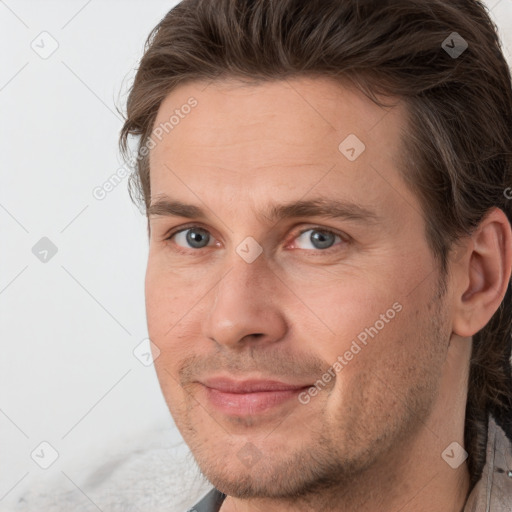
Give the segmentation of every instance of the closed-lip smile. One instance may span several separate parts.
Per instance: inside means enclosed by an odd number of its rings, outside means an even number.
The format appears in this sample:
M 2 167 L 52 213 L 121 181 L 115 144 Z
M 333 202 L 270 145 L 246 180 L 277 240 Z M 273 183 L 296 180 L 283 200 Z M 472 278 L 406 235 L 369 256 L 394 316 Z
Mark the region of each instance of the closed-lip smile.
M 226 377 L 210 377 L 199 381 L 204 387 L 208 402 L 215 408 L 228 415 L 252 415 L 265 412 L 287 402 L 298 395 L 300 391 L 310 386 L 310 384 L 290 383 L 275 380 L 259 379 L 236 380 Z

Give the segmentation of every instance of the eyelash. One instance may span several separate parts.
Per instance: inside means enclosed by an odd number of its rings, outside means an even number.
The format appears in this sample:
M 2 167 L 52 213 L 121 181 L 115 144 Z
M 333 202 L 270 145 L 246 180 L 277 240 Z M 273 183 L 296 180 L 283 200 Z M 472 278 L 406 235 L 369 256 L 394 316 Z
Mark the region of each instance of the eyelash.
M 342 243 L 348 243 L 349 239 L 348 235 L 329 229 L 324 228 L 320 226 L 314 226 L 303 229 L 295 234 L 292 239 L 293 241 L 307 231 L 317 231 L 334 235 L 341 238 Z M 192 224 L 190 225 L 186 225 L 176 229 L 169 233 L 164 239 L 165 242 L 170 242 L 175 235 L 181 232 L 194 228 L 199 228 L 204 230 L 211 234 L 206 228 L 196 224 Z M 318 253 L 329 254 L 339 248 L 336 244 L 326 249 L 319 249 L 315 250 L 311 249 L 295 249 L 309 252 Z M 197 253 L 201 249 L 195 249 L 191 248 L 188 250 L 181 247 L 176 244 L 176 252 L 183 254 L 189 254 L 193 252 Z M 206 249 L 207 247 L 201 248 Z

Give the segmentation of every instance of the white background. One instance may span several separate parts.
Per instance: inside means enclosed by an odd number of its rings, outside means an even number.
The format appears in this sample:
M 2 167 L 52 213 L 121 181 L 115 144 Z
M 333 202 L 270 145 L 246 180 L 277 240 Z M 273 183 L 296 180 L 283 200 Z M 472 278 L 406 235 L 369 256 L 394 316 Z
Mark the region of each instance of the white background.
M 146 221 L 129 199 L 126 179 L 101 201 L 93 198 L 92 189 L 103 184 L 122 164 L 116 147 L 121 121 L 114 104 L 122 105 L 148 33 L 176 1 L 81 0 L 47 1 L 0 0 L 0 134 L 1 174 L 0 199 L 0 315 L 1 337 L 0 381 L 0 510 L 9 510 L 9 506 L 28 486 L 63 477 L 61 471 L 76 479 L 101 459 L 107 448 L 114 449 L 144 436 L 155 425 L 173 426 L 152 367 L 143 365 L 132 352 L 147 336 L 143 285 L 147 250 Z M 509 63 L 512 47 L 512 0 L 488 0 L 492 15 L 500 29 Z M 41 469 L 29 455 L 43 441 L 51 443 L 60 456 L 48 470 Z M 30 46 L 44 30 L 59 44 L 54 54 L 44 60 Z M 42 237 L 48 237 L 59 250 L 47 263 L 40 262 L 31 249 Z M 50 36 L 46 36 L 45 48 L 52 48 Z M 175 439 L 181 439 L 174 428 Z

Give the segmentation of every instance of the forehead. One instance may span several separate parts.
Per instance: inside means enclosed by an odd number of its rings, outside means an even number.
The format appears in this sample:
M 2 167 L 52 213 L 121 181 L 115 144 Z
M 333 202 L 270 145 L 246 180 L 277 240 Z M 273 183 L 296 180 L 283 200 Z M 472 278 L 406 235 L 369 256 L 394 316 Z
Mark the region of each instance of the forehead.
M 292 198 L 313 188 L 321 194 L 339 188 L 351 200 L 359 201 L 357 189 L 366 191 L 367 200 L 371 200 L 377 186 L 387 186 L 389 199 L 393 201 L 393 194 L 408 195 L 399 179 L 398 170 L 402 148 L 402 135 L 406 121 L 405 105 L 395 98 L 392 107 L 381 108 L 348 83 L 342 84 L 328 78 L 301 78 L 249 85 L 233 80 L 214 82 L 193 82 L 179 86 L 168 95 L 161 105 L 154 124 L 153 138 L 156 144 L 150 152 L 150 166 L 152 197 L 179 188 L 190 197 L 190 190 L 222 189 L 226 196 L 235 197 L 238 190 L 252 190 L 255 194 L 264 188 Z
M 283 142 L 306 142 L 305 149 L 313 145 L 318 148 L 318 143 L 327 134 L 334 135 L 334 141 L 350 133 L 357 133 L 368 145 L 383 137 L 398 142 L 399 134 L 389 130 L 392 125 L 398 130 L 405 122 L 405 106 L 395 97 L 393 108 L 380 108 L 347 81 L 339 82 L 329 78 L 297 78 L 264 82 L 257 85 L 249 85 L 233 79 L 211 82 L 193 82 L 178 86 L 165 98 L 160 107 L 153 128 L 168 125 L 174 113 L 171 129 L 162 133 L 163 137 L 172 131 L 175 145 L 185 140 L 189 146 L 194 139 L 201 147 L 225 145 L 253 144 L 264 136 L 265 128 L 270 129 L 279 138 L 274 142 L 281 147 Z M 198 104 L 192 108 L 185 107 L 192 97 Z M 388 119 L 380 129 L 376 129 L 384 118 Z M 234 128 L 243 128 L 243 131 L 234 132 Z

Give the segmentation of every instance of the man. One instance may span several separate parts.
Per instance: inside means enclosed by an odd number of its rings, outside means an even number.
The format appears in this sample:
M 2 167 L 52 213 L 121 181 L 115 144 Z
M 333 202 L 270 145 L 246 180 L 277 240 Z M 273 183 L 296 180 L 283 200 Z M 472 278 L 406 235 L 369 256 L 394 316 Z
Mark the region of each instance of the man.
M 130 134 L 138 137 L 135 180 L 131 189 L 142 201 L 147 213 L 150 247 L 146 278 L 147 321 L 159 382 L 173 418 L 201 470 L 214 487 L 191 511 L 416 511 L 512 511 L 511 263 L 512 105 L 511 77 L 494 28 L 482 3 L 474 0 L 184 0 L 167 14 L 151 34 L 127 102 L 127 118 L 119 140 L 126 154 Z

